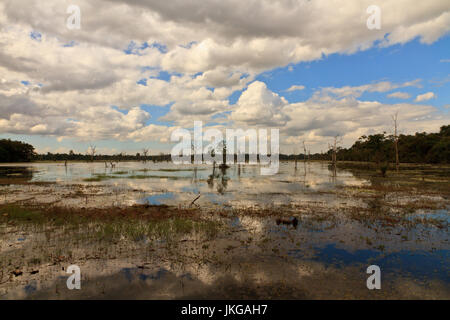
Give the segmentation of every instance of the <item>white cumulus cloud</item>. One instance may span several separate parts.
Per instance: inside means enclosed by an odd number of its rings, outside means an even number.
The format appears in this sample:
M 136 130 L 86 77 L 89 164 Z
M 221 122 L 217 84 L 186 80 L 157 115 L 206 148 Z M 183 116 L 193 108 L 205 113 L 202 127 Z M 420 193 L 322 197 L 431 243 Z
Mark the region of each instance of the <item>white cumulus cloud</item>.
M 415 100 L 416 102 L 420 102 L 425 101 L 432 99 L 436 97 L 434 93 L 432 92 L 428 92 L 417 96 Z
M 392 93 L 387 95 L 387 97 L 391 98 L 404 99 L 409 99 L 411 97 L 410 94 L 409 94 L 405 92 L 394 92 Z
M 286 92 L 300 91 L 305 89 L 305 86 L 301 85 L 293 85 L 285 91 L 288 91 Z

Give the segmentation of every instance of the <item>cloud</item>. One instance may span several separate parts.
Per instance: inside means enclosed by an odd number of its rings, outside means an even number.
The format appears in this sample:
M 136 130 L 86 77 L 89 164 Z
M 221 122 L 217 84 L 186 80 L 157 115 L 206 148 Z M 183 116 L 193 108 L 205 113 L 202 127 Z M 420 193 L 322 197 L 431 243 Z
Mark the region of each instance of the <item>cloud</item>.
M 50 0 L 44 5 L 26 0 L 5 0 L 0 8 L 2 25 L 16 25 L 29 28 L 65 41 L 119 49 L 126 48 L 132 39 L 137 43 L 159 44 L 165 46 L 167 53 L 163 53 L 151 46 L 140 51 L 143 56 L 158 60 L 163 69 L 181 72 L 204 72 L 218 66 L 256 72 L 303 61 L 319 59 L 325 54 L 353 52 L 370 48 L 378 41 L 383 41 L 383 46 L 404 43 L 418 37 L 425 43 L 431 43 L 446 34 L 450 29 L 450 6 L 447 1 L 434 0 L 422 5 L 413 5 L 407 0 L 389 0 L 380 5 L 383 16 L 383 29 L 375 32 L 365 27 L 367 17 L 366 8 L 373 3 L 369 0 L 357 1 L 338 0 L 330 4 L 328 0 L 303 1 L 281 0 L 257 0 L 244 1 L 234 0 L 189 1 L 177 0 L 166 2 L 155 0 L 99 0 L 94 3 L 87 0 L 76 1 L 81 8 L 82 25 L 80 30 L 73 31 L 65 28 L 65 21 L 68 16 L 65 11 L 70 1 Z
M 229 118 L 235 121 L 235 126 L 244 128 L 255 127 L 276 127 L 280 128 L 281 148 L 285 152 L 293 152 L 301 146 L 302 141 L 307 141 L 312 152 L 319 152 L 325 149 L 328 143 L 337 135 L 342 136 L 344 145 L 348 146 L 361 136 L 385 131 L 392 132 L 391 116 L 398 112 L 401 133 L 410 134 L 419 131 L 435 131 L 441 126 L 449 123 L 450 117 L 446 114 L 442 114 L 436 107 L 409 103 L 387 104 L 376 101 L 369 101 L 359 100 L 352 96 L 345 97 L 324 95 L 321 89 L 313 93 L 310 99 L 303 102 L 293 103 L 288 103 L 280 96 L 270 91 L 264 83 L 255 81 L 242 94 L 233 112 Z M 265 114 L 259 110 L 259 106 L 264 106 L 263 110 L 271 110 Z M 348 92 L 348 87 L 344 88 L 334 88 L 340 91 Z M 390 86 L 397 86 L 395 83 Z
M 420 78 L 415 80 L 406 82 L 398 84 L 387 81 L 383 81 L 359 86 L 346 86 L 338 88 L 330 87 L 325 87 L 319 92 L 323 95 L 331 95 L 339 98 L 346 97 L 359 97 L 365 92 L 376 92 L 381 93 L 390 91 L 395 89 L 407 87 L 421 87 Z
M 288 103 L 284 97 L 281 97 L 268 89 L 265 83 L 259 81 L 255 81 L 249 85 L 247 89 L 243 92 L 238 101 L 236 107 L 231 114 L 230 119 L 235 121 L 238 123 L 245 123 L 246 125 L 269 126 L 280 126 L 285 124 L 289 117 L 283 113 L 283 109 Z
M 441 59 L 440 62 L 443 63 L 450 63 L 450 59 Z
M 420 79 L 399 84 L 385 81 L 358 86 L 328 87 L 317 90 L 308 101 L 290 105 L 283 96 L 272 92 L 262 81 L 254 81 L 261 72 L 302 62 L 317 60 L 334 53 L 350 54 L 377 46 L 389 46 L 418 38 L 424 43 L 430 43 L 449 33 L 450 3 L 437 0 L 413 5 L 407 0 L 387 0 L 382 3 L 382 31 L 373 31 L 366 29 L 367 9 L 371 1 L 326 0 L 304 1 L 299 0 L 199 1 L 120 0 L 76 1 L 81 9 L 81 30 L 69 30 L 65 25 L 69 0 L 49 0 L 45 2 L 22 0 L 3 0 L 0 4 L 0 133 L 32 134 L 81 140 L 109 139 L 143 141 L 166 141 L 171 128 L 192 125 L 193 119 L 222 125 L 227 122 L 239 126 L 284 126 L 285 139 L 298 139 L 299 135 L 307 135 L 310 140 L 323 143 L 329 135 L 339 133 L 350 137 L 365 131 L 357 126 L 359 120 L 370 130 L 380 129 L 382 116 L 377 110 L 389 111 L 396 106 L 358 101 L 364 92 L 387 92 L 401 88 L 420 85 Z M 449 120 L 436 118 L 431 107 L 405 105 L 401 108 L 411 108 L 405 121 L 423 129 Z M 170 121 L 174 126 L 149 124 L 150 114 L 141 108 L 142 104 L 162 107 L 164 116 L 159 121 Z M 236 104 L 230 105 L 228 98 L 237 91 L 243 91 Z M 288 88 L 289 92 L 303 88 L 298 85 Z M 421 120 L 414 121 L 413 110 Z M 136 84 L 144 78 L 146 85 Z M 29 35 L 38 35 L 38 41 Z M 30 85 L 21 84 L 25 79 Z
M 426 101 L 432 99 L 436 97 L 434 93 L 432 92 L 427 92 L 427 93 L 419 95 L 416 97 L 415 101 L 418 102 Z
M 405 99 L 409 99 L 411 97 L 410 94 L 403 92 L 393 92 L 395 93 L 388 94 L 387 97 L 392 98 Z
M 305 88 L 305 86 L 301 85 L 293 85 L 285 91 L 290 92 L 291 92 L 299 90 L 304 90 Z

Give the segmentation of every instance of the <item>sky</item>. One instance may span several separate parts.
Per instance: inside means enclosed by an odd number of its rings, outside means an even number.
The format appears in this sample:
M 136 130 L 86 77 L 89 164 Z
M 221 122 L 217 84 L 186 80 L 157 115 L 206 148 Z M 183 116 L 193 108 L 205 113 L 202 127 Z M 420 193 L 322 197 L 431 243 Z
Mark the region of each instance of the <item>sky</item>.
M 195 121 L 203 121 L 204 125 L 224 130 L 228 128 L 257 129 L 279 128 L 280 132 L 280 151 L 285 154 L 303 151 L 303 141 L 311 152 L 326 151 L 335 136 L 341 136 L 343 147 L 348 147 L 362 135 L 393 131 L 392 116 L 398 112 L 399 133 L 437 132 L 441 126 L 450 124 L 450 1 L 374 0 L 219 0 L 200 1 L 172 0 L 99 0 L 94 2 L 86 0 L 3 0 L 0 5 L 0 137 L 29 142 L 40 152 L 69 152 L 84 153 L 94 144 L 98 153 L 113 154 L 122 152 L 134 154 L 147 147 L 152 155 L 171 151 L 171 131 L 180 128 L 192 129 Z M 375 17 L 366 9 L 373 4 L 379 7 L 380 28 L 368 28 L 367 20 Z M 69 9 L 72 4 L 79 8 L 80 16 Z M 79 28 L 73 28 L 74 21 L 80 21 Z

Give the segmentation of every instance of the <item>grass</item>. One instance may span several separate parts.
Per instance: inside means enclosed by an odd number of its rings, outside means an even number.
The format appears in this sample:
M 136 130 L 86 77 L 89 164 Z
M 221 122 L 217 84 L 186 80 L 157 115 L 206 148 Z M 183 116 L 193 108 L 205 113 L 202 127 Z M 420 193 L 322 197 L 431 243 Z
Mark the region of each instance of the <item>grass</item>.
M 0 220 L 14 220 L 20 222 L 29 222 L 37 224 L 43 224 L 46 220 L 43 214 L 38 210 L 29 209 L 18 206 L 9 205 L 4 207 L 3 206 L 1 213 Z
M 111 240 L 123 237 L 130 240 L 137 241 L 147 238 L 150 239 L 163 239 L 171 242 L 180 238 L 180 237 L 194 233 L 199 233 L 209 239 L 214 238 L 219 231 L 220 225 L 218 222 L 208 221 L 202 220 L 198 221 L 185 218 L 172 218 L 165 220 L 141 221 L 131 221 L 119 220 L 99 225 L 99 229 L 97 235 L 98 237 Z
M 102 174 L 94 174 L 92 177 L 83 179 L 83 181 L 88 182 L 98 182 L 102 181 L 116 178 L 116 177 L 108 175 Z
M 173 169 L 168 168 L 166 169 L 159 169 L 156 171 L 169 172 L 175 172 L 192 171 L 196 171 L 194 170 L 200 171 L 209 170 L 205 168 L 196 168 L 198 169 L 193 168 L 189 168 Z
M 73 211 L 55 208 L 46 210 L 39 208 L 22 207 L 15 205 L 0 206 L 0 223 L 21 223 L 25 225 L 54 226 L 63 226 L 68 231 L 73 230 L 77 231 L 85 229 L 92 229 L 96 230 L 95 235 L 98 238 L 108 240 L 116 240 L 122 237 L 135 241 L 144 239 L 146 237 L 154 239 L 159 238 L 169 241 L 175 240 L 184 235 L 196 233 L 201 235 L 209 239 L 214 238 L 218 233 L 220 229 L 220 222 L 200 219 L 191 212 L 172 212 L 170 208 L 151 207 L 147 209 L 144 207 L 128 208 L 128 212 L 120 211 L 113 212 L 112 210 L 98 211 L 97 214 L 80 211 Z M 171 216 L 176 213 L 179 216 Z
M 113 174 L 120 175 L 128 174 L 128 171 L 116 171 L 118 172 L 114 172 Z
M 152 178 L 167 179 L 176 180 L 181 179 L 185 179 L 185 177 L 169 176 L 165 175 L 142 175 L 136 174 L 138 175 L 123 176 L 129 172 L 120 171 L 113 174 L 117 175 L 116 176 L 101 174 L 95 174 L 91 177 L 87 178 L 85 178 L 81 181 L 88 182 L 100 182 L 105 180 L 116 179 L 122 179 L 120 178 L 129 179 L 148 179 Z
M 144 179 L 153 178 L 166 179 L 177 180 L 182 179 L 186 179 L 186 177 L 169 176 L 157 175 L 133 175 L 126 178 L 135 179 Z
M 39 265 L 41 263 L 41 259 L 39 258 L 34 257 L 34 258 L 29 259 L 28 264 L 31 265 Z
M 0 223 L 5 222 L 28 224 L 40 226 L 46 225 L 59 226 L 63 225 L 72 228 L 84 223 L 88 222 L 88 220 L 85 216 L 71 214 L 67 212 L 62 212 L 58 214 L 54 214 L 40 208 L 26 207 L 15 205 L 6 205 L 0 207 Z
M 370 180 L 370 185 L 362 187 L 378 191 L 393 192 L 415 192 L 419 191 L 423 194 L 431 194 L 450 195 L 450 189 L 448 185 L 450 173 L 450 167 L 447 165 L 429 165 L 407 164 L 401 164 L 399 173 L 392 169 L 386 172 L 386 177 L 381 175 L 374 164 L 370 163 L 353 163 L 343 162 L 338 164 L 338 168 L 350 171 L 355 177 Z

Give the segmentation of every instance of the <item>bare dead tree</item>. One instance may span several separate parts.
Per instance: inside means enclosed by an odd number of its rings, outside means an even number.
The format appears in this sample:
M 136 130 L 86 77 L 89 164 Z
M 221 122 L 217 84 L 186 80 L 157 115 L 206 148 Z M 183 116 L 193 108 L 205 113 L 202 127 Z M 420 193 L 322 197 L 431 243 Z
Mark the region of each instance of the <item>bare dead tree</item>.
M 304 161 L 306 161 L 307 152 L 305 144 L 305 141 L 301 142 L 303 143 L 304 157 Z
M 91 157 L 91 160 L 93 163 L 94 159 L 96 152 L 96 146 L 94 145 L 90 145 L 89 149 L 89 153 Z
M 329 144 L 329 149 L 333 150 L 332 151 L 332 163 L 334 167 L 336 167 L 337 161 L 337 152 L 338 146 L 342 141 L 342 139 L 337 135 L 336 135 L 332 144 Z
M 394 142 L 395 152 L 396 170 L 398 173 L 399 169 L 399 163 L 398 144 L 398 112 L 396 112 L 392 117 L 394 128 Z
M 227 150 L 227 146 L 225 138 L 222 142 L 222 149 L 223 155 L 222 153 L 223 158 L 223 162 L 222 167 L 224 167 L 225 169 L 226 165 Z
M 149 149 L 145 148 L 144 147 L 142 152 L 144 157 L 143 160 L 144 164 L 147 160 L 147 156 L 149 151 Z
M 294 148 L 294 154 L 295 166 L 295 170 L 297 170 L 297 150 L 298 149 Z

